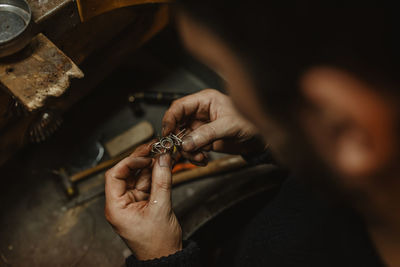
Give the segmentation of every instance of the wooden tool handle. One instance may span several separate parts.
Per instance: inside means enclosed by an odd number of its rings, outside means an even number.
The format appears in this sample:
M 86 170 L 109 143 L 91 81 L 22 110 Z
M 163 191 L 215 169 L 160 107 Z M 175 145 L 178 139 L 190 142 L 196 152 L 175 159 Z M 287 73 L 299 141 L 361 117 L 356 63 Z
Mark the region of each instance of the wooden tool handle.
M 70 181 L 73 183 L 95 174 L 104 170 L 110 168 L 129 155 L 132 151 L 129 151 L 122 154 L 121 155 L 111 159 L 103 162 L 95 166 L 95 167 L 84 170 L 75 174 L 70 177 Z
M 111 159 L 101 163 L 96 166 L 82 171 L 75 174 L 70 177 L 70 181 L 73 183 L 81 180 L 113 166 L 121 160 L 126 157 L 130 155 L 137 146 L 149 139 L 153 136 L 154 130 L 152 126 L 149 122 L 144 121 L 133 126 L 127 130 L 111 140 L 106 143 L 105 147 L 112 158 Z
M 172 183 L 175 185 L 188 181 L 196 179 L 204 176 L 208 176 L 234 170 L 242 167 L 247 164 L 245 160 L 240 156 L 226 156 L 228 157 L 221 158 L 211 162 L 205 167 L 201 167 L 182 172 L 173 175 L 173 179 Z
M 243 167 L 247 164 L 245 160 L 240 156 L 226 156 L 228 157 L 221 158 L 211 162 L 205 167 L 201 167 L 178 173 L 173 175 L 173 185 L 175 185 L 202 177 L 209 176 L 233 170 Z M 129 155 L 133 151 L 128 151 L 117 157 L 101 163 L 95 167 L 85 170 L 74 175 L 70 177 L 71 182 L 76 182 L 113 166 L 121 160 Z

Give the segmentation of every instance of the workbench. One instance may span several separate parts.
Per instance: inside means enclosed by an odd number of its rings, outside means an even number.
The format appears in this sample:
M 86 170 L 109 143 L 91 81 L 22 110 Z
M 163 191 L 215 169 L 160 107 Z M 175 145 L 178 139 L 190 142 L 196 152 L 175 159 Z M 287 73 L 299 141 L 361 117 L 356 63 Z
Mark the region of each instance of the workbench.
M 0 133 L 0 165 L 4 163 L 22 147 L 27 144 L 42 142 L 52 135 L 61 125 L 63 113 L 88 93 L 117 67 L 127 56 L 146 42 L 167 25 L 169 18 L 169 4 L 147 4 L 121 8 L 93 17 L 82 23 L 76 1 L 70 0 L 28 0 L 32 10 L 34 30 L 37 34 L 26 48 L 15 55 L 0 59 Z

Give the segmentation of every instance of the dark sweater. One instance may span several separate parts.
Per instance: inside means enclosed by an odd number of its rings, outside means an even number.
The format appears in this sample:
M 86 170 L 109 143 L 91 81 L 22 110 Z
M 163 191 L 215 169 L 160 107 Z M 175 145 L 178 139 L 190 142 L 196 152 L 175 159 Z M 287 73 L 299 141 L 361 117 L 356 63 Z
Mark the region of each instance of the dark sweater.
M 364 223 L 356 213 L 344 207 L 333 207 L 315 196 L 308 187 L 299 182 L 292 177 L 286 180 L 277 196 L 248 224 L 241 239 L 238 253 L 232 256 L 236 266 L 249 266 L 253 267 L 260 266 L 278 267 L 297 266 L 317 267 L 358 266 L 366 267 L 384 266 L 371 241 L 368 236 Z M 138 261 L 132 256 L 126 260 L 127 266 L 168 266 L 185 267 L 200 266 L 199 260 L 201 256 L 198 246 L 192 241 L 185 241 L 183 250 L 167 257 L 148 261 Z

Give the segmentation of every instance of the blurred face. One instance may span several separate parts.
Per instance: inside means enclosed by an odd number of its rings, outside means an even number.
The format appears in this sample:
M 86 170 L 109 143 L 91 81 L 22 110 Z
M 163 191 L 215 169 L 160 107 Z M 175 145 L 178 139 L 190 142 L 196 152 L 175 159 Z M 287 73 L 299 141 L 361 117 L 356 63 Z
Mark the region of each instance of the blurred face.
M 356 77 L 345 71 L 327 66 L 319 66 L 306 70 L 299 84 L 301 92 L 307 101 L 307 105 L 297 113 L 299 124 L 303 129 L 305 139 L 301 140 L 296 136 L 284 132 L 274 120 L 265 113 L 257 97 L 257 91 L 247 71 L 235 54 L 224 41 L 203 25 L 182 12 L 178 17 L 178 28 L 185 46 L 194 56 L 221 76 L 226 81 L 226 88 L 237 108 L 247 119 L 257 126 L 278 157 L 284 153 L 282 147 L 290 147 L 289 141 L 302 142 L 306 140 L 315 155 L 331 173 L 335 173 L 335 178 L 342 188 L 366 192 L 372 192 L 380 186 L 392 187 L 381 177 L 390 175 L 387 170 L 394 170 L 393 166 L 397 166 L 397 141 L 394 128 L 396 124 L 395 111 L 392 104 L 387 98 L 374 92 L 379 92 L 379 88 L 374 88 Z M 313 160 L 310 166 L 319 164 Z M 302 158 L 307 158 L 305 154 Z
M 273 139 L 273 123 L 263 111 L 257 100 L 256 91 L 246 70 L 239 61 L 232 51 L 216 36 L 203 26 L 184 14 L 178 15 L 178 27 L 184 44 L 190 53 L 204 64 L 216 72 L 225 81 L 225 88 L 231 97 L 239 112 L 250 121 L 259 128 L 264 135 L 268 139 L 268 143 L 271 143 Z

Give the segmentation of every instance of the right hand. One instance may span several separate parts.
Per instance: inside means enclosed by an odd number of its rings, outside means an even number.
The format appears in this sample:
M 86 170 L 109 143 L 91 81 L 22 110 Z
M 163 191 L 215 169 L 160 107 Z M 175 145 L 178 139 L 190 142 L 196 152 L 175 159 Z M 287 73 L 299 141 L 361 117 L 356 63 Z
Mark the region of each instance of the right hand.
M 207 155 L 202 151 L 213 151 L 236 154 L 249 154 L 263 151 L 265 146 L 256 129 L 252 124 L 241 116 L 236 110 L 230 98 L 216 90 L 211 89 L 207 89 L 174 101 L 165 114 L 163 120 L 163 137 L 172 132 L 177 133 L 181 125 L 191 132 L 183 139 L 182 150 L 182 154 L 192 162 L 199 165 L 205 165 L 207 162 Z

